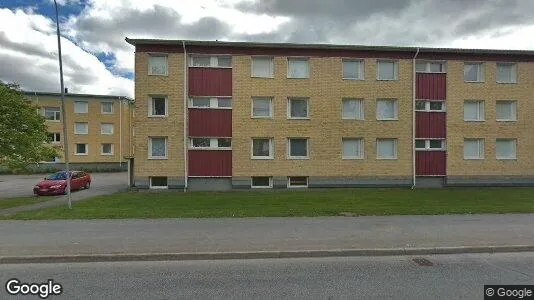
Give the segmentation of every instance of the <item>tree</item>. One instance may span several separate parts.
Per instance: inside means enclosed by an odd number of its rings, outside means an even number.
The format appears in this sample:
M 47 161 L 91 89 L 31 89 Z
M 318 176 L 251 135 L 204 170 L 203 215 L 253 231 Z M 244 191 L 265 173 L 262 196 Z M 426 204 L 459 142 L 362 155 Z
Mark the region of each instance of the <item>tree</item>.
M 0 166 L 5 166 L 12 170 L 25 170 L 31 163 L 35 163 L 46 160 L 58 156 L 58 152 L 56 148 L 50 147 L 48 140 L 47 128 L 45 124 L 45 118 L 39 114 L 38 107 L 25 99 L 24 95 L 17 85 L 13 84 L 5 84 L 0 81 Z

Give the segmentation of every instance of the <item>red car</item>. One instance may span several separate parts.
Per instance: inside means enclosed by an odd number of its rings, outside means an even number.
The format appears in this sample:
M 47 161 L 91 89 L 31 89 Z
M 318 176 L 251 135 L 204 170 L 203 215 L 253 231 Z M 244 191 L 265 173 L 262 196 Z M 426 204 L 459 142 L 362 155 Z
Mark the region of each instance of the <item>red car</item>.
M 33 190 L 34 194 L 39 196 L 44 195 L 52 195 L 67 194 L 67 182 L 66 178 L 67 173 L 65 171 L 61 171 L 50 175 L 46 177 L 36 185 L 34 186 Z M 89 189 L 91 184 L 91 178 L 90 174 L 82 171 L 71 171 L 71 191 L 75 190 L 84 189 Z

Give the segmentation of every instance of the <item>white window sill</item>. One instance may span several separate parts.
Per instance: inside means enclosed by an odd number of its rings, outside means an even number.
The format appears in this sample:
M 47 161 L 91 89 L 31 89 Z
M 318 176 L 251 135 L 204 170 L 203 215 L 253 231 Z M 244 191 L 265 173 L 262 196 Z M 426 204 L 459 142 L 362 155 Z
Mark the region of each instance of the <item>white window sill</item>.
M 149 118 L 166 118 L 168 117 L 167 113 L 166 115 L 148 115 Z
M 366 119 L 362 118 L 343 118 L 342 116 L 342 120 L 346 120 L 359 121 L 363 121 Z
M 465 83 L 485 83 L 485 81 L 468 81 L 464 80 Z
M 251 116 L 251 119 L 273 119 L 273 116 Z
M 377 119 L 377 121 L 397 121 L 400 119 L 396 118 L 393 118 L 389 119 Z
M 115 154 L 111 153 L 101 153 L 102 156 L 112 156 Z
M 517 157 L 511 158 L 499 157 L 495 158 L 498 160 L 511 161 L 516 161 L 517 159 Z
M 148 157 L 148 160 L 168 160 L 168 157 Z
M 113 135 L 113 133 L 101 133 L 101 135 Z
M 343 160 L 362 160 L 365 158 L 361 157 L 342 157 Z
M 148 188 L 153 189 L 168 189 L 168 186 L 151 186 Z
M 398 79 L 383 79 L 377 78 L 377 81 L 398 81 Z
M 75 112 L 75 114 L 88 114 L 88 112 Z
M 273 188 L 273 186 L 251 186 L 251 189 L 269 189 Z
M 464 160 L 470 160 L 481 161 L 485 159 L 486 158 L 465 158 L 464 156 Z
M 485 122 L 486 120 L 485 119 L 479 120 L 466 120 L 464 119 L 465 122 Z
M 496 83 L 501 84 L 517 84 L 517 82 L 501 82 L 497 81 Z
M 274 76 L 267 77 L 259 76 L 253 76 L 252 74 L 251 78 L 258 78 L 262 79 L 260 78 L 267 79 L 274 79 Z
M 76 153 L 73 155 L 80 156 L 86 156 L 89 154 L 87 153 Z
M 308 185 L 302 186 L 294 186 L 288 185 L 287 188 L 291 189 L 295 188 L 299 189 L 297 188 L 308 188 Z
M 166 77 L 169 75 L 167 74 L 154 74 L 148 73 L 148 76 L 159 76 Z
M 59 123 L 62 121 L 60 120 L 51 120 L 47 119 L 44 121 L 51 122 Z
M 101 112 L 102 115 L 112 115 L 115 113 L 113 112 Z
M 509 119 L 498 119 L 495 121 L 500 122 L 517 122 L 517 120 Z
M 88 135 L 88 133 L 76 133 L 76 132 L 73 134 L 78 135 Z
M 273 157 L 264 157 L 256 156 L 252 156 L 251 159 L 254 160 L 272 160 L 275 158 Z

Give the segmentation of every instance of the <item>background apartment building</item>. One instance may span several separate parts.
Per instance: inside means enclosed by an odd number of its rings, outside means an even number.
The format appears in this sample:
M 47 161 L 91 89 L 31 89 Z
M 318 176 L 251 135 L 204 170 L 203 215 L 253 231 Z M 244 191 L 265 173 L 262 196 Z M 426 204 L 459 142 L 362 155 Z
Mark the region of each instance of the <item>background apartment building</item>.
M 438 49 L 427 48 L 284 44 L 125 39 L 136 47 L 135 64 L 135 95 L 137 102 L 135 120 L 135 185 L 141 188 L 178 188 L 199 189 L 321 187 L 464 185 L 534 185 L 534 160 L 531 155 L 534 144 L 534 103 L 532 99 L 534 88 L 534 51 Z
M 69 161 L 72 165 L 71 169 L 106 170 L 126 170 L 128 165 L 128 157 L 132 156 L 131 149 L 133 99 L 120 96 L 77 94 L 65 93 L 65 103 L 69 149 Z M 55 168 L 62 169 L 64 160 L 63 155 L 63 124 L 61 114 L 61 94 L 40 92 L 24 91 L 25 99 L 30 100 L 39 107 L 40 113 L 45 117 L 51 145 L 58 147 L 62 156 L 47 162 L 43 162 L 39 167 L 44 169 Z

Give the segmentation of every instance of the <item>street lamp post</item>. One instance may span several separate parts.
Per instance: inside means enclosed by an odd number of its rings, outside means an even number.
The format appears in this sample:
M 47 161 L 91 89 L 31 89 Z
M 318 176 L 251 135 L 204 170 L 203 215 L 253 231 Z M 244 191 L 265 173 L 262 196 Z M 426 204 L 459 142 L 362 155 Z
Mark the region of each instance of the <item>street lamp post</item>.
M 64 155 L 65 169 L 67 179 L 67 183 L 66 188 L 67 190 L 68 206 L 70 210 L 71 206 L 71 175 L 69 169 L 69 156 L 68 145 L 67 124 L 67 120 L 66 115 L 64 94 L 65 92 L 64 88 L 63 71 L 62 61 L 61 42 L 60 38 L 59 17 L 58 8 L 56 0 L 54 0 L 56 19 L 57 34 L 58 48 L 59 61 L 60 75 L 61 97 L 61 114 L 63 126 Z

